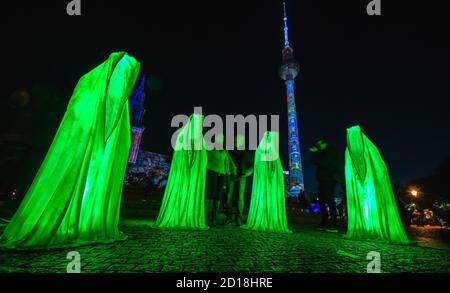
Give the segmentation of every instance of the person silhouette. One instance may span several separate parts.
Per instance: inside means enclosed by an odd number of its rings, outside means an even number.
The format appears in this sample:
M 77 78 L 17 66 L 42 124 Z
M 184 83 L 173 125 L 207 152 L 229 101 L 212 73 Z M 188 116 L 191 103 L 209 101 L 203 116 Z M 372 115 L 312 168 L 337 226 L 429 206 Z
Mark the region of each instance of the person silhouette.
M 235 223 L 237 226 L 241 226 L 244 207 L 245 194 L 245 190 L 247 182 L 247 178 L 253 174 L 253 160 L 251 152 L 248 150 L 243 149 L 245 146 L 245 137 L 242 135 L 237 135 L 234 142 L 235 145 L 234 149 L 229 151 L 230 156 L 235 167 L 235 172 L 230 175 L 229 180 L 229 186 L 227 196 L 227 215 L 226 224 L 231 224 L 233 220 L 233 214 Z
M 331 232 L 337 232 L 337 212 L 335 198 L 335 189 L 340 177 L 337 154 L 334 147 L 324 139 L 319 139 L 313 146 L 309 148 L 313 164 L 316 166 L 316 178 L 318 182 L 319 204 L 320 208 L 321 222 L 318 229 L 326 229 Z

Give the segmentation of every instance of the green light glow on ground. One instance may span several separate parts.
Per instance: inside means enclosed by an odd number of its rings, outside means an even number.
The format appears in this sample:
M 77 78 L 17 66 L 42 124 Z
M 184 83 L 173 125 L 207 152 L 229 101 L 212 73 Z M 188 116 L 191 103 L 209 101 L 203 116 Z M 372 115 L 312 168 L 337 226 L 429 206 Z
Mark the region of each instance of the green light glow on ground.
M 278 152 L 279 136 L 277 132 L 266 132 L 255 153 L 254 174 L 253 185 L 250 208 L 247 223 L 243 228 L 260 231 L 275 232 L 290 232 L 288 228 L 286 215 L 285 194 L 283 171 Z
M 128 99 L 138 75 L 140 65 L 138 61 L 124 52 L 112 53 L 106 61 L 82 77 L 78 82 L 56 135 L 42 164 L 32 184 L 14 217 L 2 236 L 2 246 L 10 248 L 44 248 L 74 246 L 100 242 L 105 243 L 127 238 L 118 229 L 119 215 L 123 181 L 130 144 L 130 129 Z
M 158 228 L 187 229 L 207 229 L 205 222 L 205 187 L 207 160 L 207 155 L 202 131 L 203 127 L 203 115 L 192 114 L 189 121 L 178 134 L 172 161 L 168 180 L 158 218 L 153 227 Z
M 407 237 L 400 219 L 397 207 L 391 185 L 387 168 L 377 148 L 362 132 L 359 126 L 355 126 L 347 129 L 347 149 L 345 155 L 345 167 L 347 199 L 348 221 L 348 226 L 347 237 L 351 239 L 372 239 L 385 241 L 393 243 L 404 244 L 410 243 Z

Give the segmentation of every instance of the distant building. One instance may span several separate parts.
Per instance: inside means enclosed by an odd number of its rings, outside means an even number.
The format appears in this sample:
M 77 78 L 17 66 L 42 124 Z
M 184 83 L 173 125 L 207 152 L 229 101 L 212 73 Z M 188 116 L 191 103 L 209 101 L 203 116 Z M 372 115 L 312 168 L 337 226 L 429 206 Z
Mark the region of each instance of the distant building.
M 125 176 L 125 186 L 143 187 L 160 186 L 165 185 L 165 181 L 168 175 L 169 167 L 168 157 L 164 155 L 146 151 L 140 149 L 140 144 L 145 127 L 142 120 L 145 113 L 144 104 L 146 95 L 145 92 L 145 74 L 141 79 L 138 88 L 134 91 L 129 105 L 132 141 L 130 149 L 127 168 Z
M 133 92 L 132 99 L 129 105 L 130 113 L 131 130 L 132 134 L 132 140 L 129 155 L 128 162 L 132 163 L 136 162 L 142 137 L 143 132 L 145 128 L 142 124 L 142 119 L 145 113 L 144 105 L 145 95 L 145 74 L 142 78 L 138 88 Z
M 147 188 L 145 187 L 157 186 L 161 187 L 165 186 L 169 172 L 170 166 L 168 156 L 156 153 L 140 150 L 139 151 L 135 163 L 128 163 L 125 178 L 125 185 L 127 186 L 142 187 Z

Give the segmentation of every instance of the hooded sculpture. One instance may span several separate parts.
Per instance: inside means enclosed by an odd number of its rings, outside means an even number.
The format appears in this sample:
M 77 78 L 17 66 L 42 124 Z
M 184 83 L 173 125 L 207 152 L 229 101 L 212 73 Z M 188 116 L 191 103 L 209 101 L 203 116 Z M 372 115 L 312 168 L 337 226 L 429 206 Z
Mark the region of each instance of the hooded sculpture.
M 162 203 L 157 220 L 153 227 L 158 228 L 193 229 L 207 229 L 208 227 L 205 223 L 205 184 L 207 161 L 207 156 L 203 134 L 203 116 L 196 114 L 192 114 L 186 125 L 179 131 L 174 148 L 174 152 L 167 184 Z
M 77 84 L 61 123 L 47 154 L 31 186 L 14 216 L 4 232 L 1 246 L 12 248 L 46 248 L 75 246 L 90 243 L 105 243 L 127 238 L 118 229 L 121 195 L 130 144 L 130 129 L 128 99 L 138 75 L 140 65 L 138 61 L 124 52 L 112 53 L 107 60 L 82 77 Z
M 254 174 L 250 208 L 248 216 L 247 223 L 243 228 L 253 230 L 273 232 L 290 232 L 288 228 L 286 215 L 285 194 L 284 180 L 283 171 L 279 156 L 279 133 L 267 131 L 264 135 L 255 153 Z
M 401 244 L 406 244 L 410 243 L 407 237 L 400 219 L 389 177 L 387 168 L 381 156 L 376 147 L 362 132 L 359 126 L 355 126 L 347 129 L 347 149 L 345 155 L 345 168 L 347 199 L 348 223 L 347 237 L 353 239 L 372 239 Z

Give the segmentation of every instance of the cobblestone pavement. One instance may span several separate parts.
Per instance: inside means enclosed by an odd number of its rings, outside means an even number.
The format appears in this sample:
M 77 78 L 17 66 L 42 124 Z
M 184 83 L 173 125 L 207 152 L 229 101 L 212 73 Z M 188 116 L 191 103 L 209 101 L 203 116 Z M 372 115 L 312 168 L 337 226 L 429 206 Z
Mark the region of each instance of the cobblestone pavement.
M 318 231 L 308 226 L 296 224 L 290 226 L 293 234 L 283 234 L 254 232 L 235 227 L 219 227 L 204 231 L 166 231 L 149 228 L 150 220 L 123 220 L 120 229 L 129 236 L 128 240 L 108 245 L 95 245 L 63 250 L 26 252 L 10 251 L 0 251 L 0 272 L 66 272 L 67 263 L 67 252 L 75 250 L 81 254 L 81 272 L 353 272 L 364 273 L 369 262 L 366 257 L 370 251 L 380 252 L 382 272 L 449 272 L 450 250 L 417 246 L 402 246 L 342 239 L 342 234 Z

